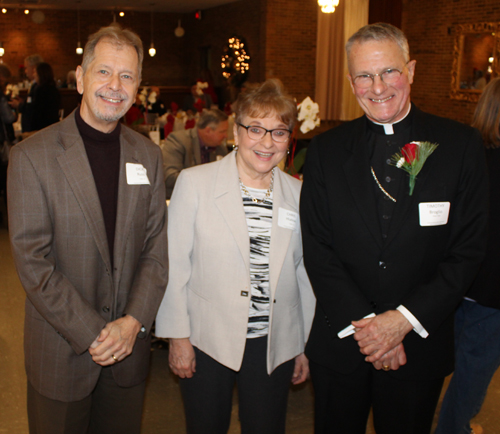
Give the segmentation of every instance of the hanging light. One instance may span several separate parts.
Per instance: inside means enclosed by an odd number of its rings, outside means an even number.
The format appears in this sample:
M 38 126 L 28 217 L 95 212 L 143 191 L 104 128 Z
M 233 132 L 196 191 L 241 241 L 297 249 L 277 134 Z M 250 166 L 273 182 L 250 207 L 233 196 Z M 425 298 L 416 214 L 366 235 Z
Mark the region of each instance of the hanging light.
M 322 13 L 333 13 L 338 5 L 339 4 L 339 0 L 318 0 L 318 4 L 321 8 Z
M 81 47 L 80 30 L 80 13 L 79 2 L 76 3 L 78 3 L 77 14 L 77 27 L 78 41 L 76 50 L 76 54 L 81 55 L 83 54 L 83 48 Z
M 185 31 L 182 27 L 181 25 L 181 21 L 179 18 L 178 23 L 178 25 L 176 29 L 174 31 L 175 36 L 179 38 L 183 37 L 185 33 Z
M 156 54 L 156 50 L 154 47 L 153 36 L 154 30 L 153 15 L 153 11 L 151 11 L 151 43 L 149 51 L 149 55 L 153 58 Z

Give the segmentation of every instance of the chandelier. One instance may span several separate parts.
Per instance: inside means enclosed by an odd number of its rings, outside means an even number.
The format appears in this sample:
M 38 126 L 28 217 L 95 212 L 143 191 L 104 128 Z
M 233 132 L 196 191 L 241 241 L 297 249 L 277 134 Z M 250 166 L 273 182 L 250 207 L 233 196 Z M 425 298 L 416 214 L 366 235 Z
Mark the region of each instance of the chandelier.
M 335 11 L 335 7 L 337 7 L 339 3 L 339 0 L 318 0 L 318 4 L 321 8 L 322 13 L 332 13 Z

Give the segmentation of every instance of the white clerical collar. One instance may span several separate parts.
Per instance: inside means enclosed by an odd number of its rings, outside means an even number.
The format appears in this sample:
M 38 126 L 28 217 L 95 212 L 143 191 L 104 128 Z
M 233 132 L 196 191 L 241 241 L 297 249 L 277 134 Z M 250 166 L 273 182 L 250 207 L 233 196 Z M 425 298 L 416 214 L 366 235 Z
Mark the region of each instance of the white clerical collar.
M 399 120 L 393 123 L 380 123 L 373 121 L 372 122 L 377 125 L 381 125 L 384 129 L 385 134 L 388 135 L 392 135 L 394 134 L 394 130 L 393 125 L 398 123 L 404 120 L 408 115 L 411 109 L 411 103 L 405 115 Z

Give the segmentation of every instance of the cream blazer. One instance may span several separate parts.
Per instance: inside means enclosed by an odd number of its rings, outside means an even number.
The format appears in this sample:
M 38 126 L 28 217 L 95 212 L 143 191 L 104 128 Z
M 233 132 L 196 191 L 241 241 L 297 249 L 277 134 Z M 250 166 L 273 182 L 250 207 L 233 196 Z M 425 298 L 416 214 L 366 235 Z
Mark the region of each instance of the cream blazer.
M 234 151 L 222 160 L 183 170 L 177 180 L 169 207 L 168 227 L 170 270 L 169 282 L 156 319 L 156 336 L 171 338 L 189 338 L 192 344 L 228 368 L 238 371 L 241 365 L 246 341 L 251 289 L 250 284 L 250 247 L 248 230 L 239 185 L 239 180 Z M 315 304 L 315 299 L 303 264 L 302 245 L 299 220 L 299 201 L 301 182 L 276 169 L 273 196 L 273 214 L 270 250 L 270 298 L 271 302 L 267 357 L 267 370 L 270 374 L 276 367 L 302 353 L 311 327 Z M 296 229 L 290 229 L 280 219 L 285 217 L 287 210 L 296 218 Z

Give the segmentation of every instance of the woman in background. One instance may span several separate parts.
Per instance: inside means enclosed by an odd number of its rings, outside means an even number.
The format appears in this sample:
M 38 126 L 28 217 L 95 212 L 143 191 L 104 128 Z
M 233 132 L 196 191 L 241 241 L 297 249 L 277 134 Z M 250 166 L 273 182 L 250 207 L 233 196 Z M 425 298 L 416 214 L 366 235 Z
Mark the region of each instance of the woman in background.
M 239 416 L 242 434 L 284 434 L 289 383 L 297 384 L 306 380 L 309 371 L 307 359 L 303 353 L 313 317 L 315 301 L 303 263 L 299 214 L 299 201 L 301 182 L 284 173 L 276 167 L 286 154 L 297 116 L 295 101 L 286 93 L 280 81 L 274 79 L 241 93 L 235 105 L 236 116 L 234 130 L 236 150 L 219 161 L 182 170 L 176 183 L 170 203 L 168 228 L 170 272 L 167 290 L 156 320 L 156 336 L 169 338 L 169 366 L 179 378 L 185 409 L 188 434 L 226 434 L 229 428 L 234 384 L 238 385 Z
M 59 121 L 59 113 L 61 102 L 61 97 L 56 85 L 52 68 L 48 63 L 42 62 L 37 65 L 34 75 L 35 80 L 37 84 L 36 90 L 34 95 L 32 127 L 33 131 L 40 130 L 50 125 Z
M 484 89 L 474 115 L 473 126 L 479 129 L 483 138 L 489 175 L 490 199 L 489 230 L 486 256 L 476 279 L 457 310 L 455 317 L 455 370 L 449 385 L 442 405 L 436 434 L 483 434 L 482 426 L 469 421 L 479 413 L 490 382 L 500 363 L 500 194 L 500 78 L 494 78 Z

